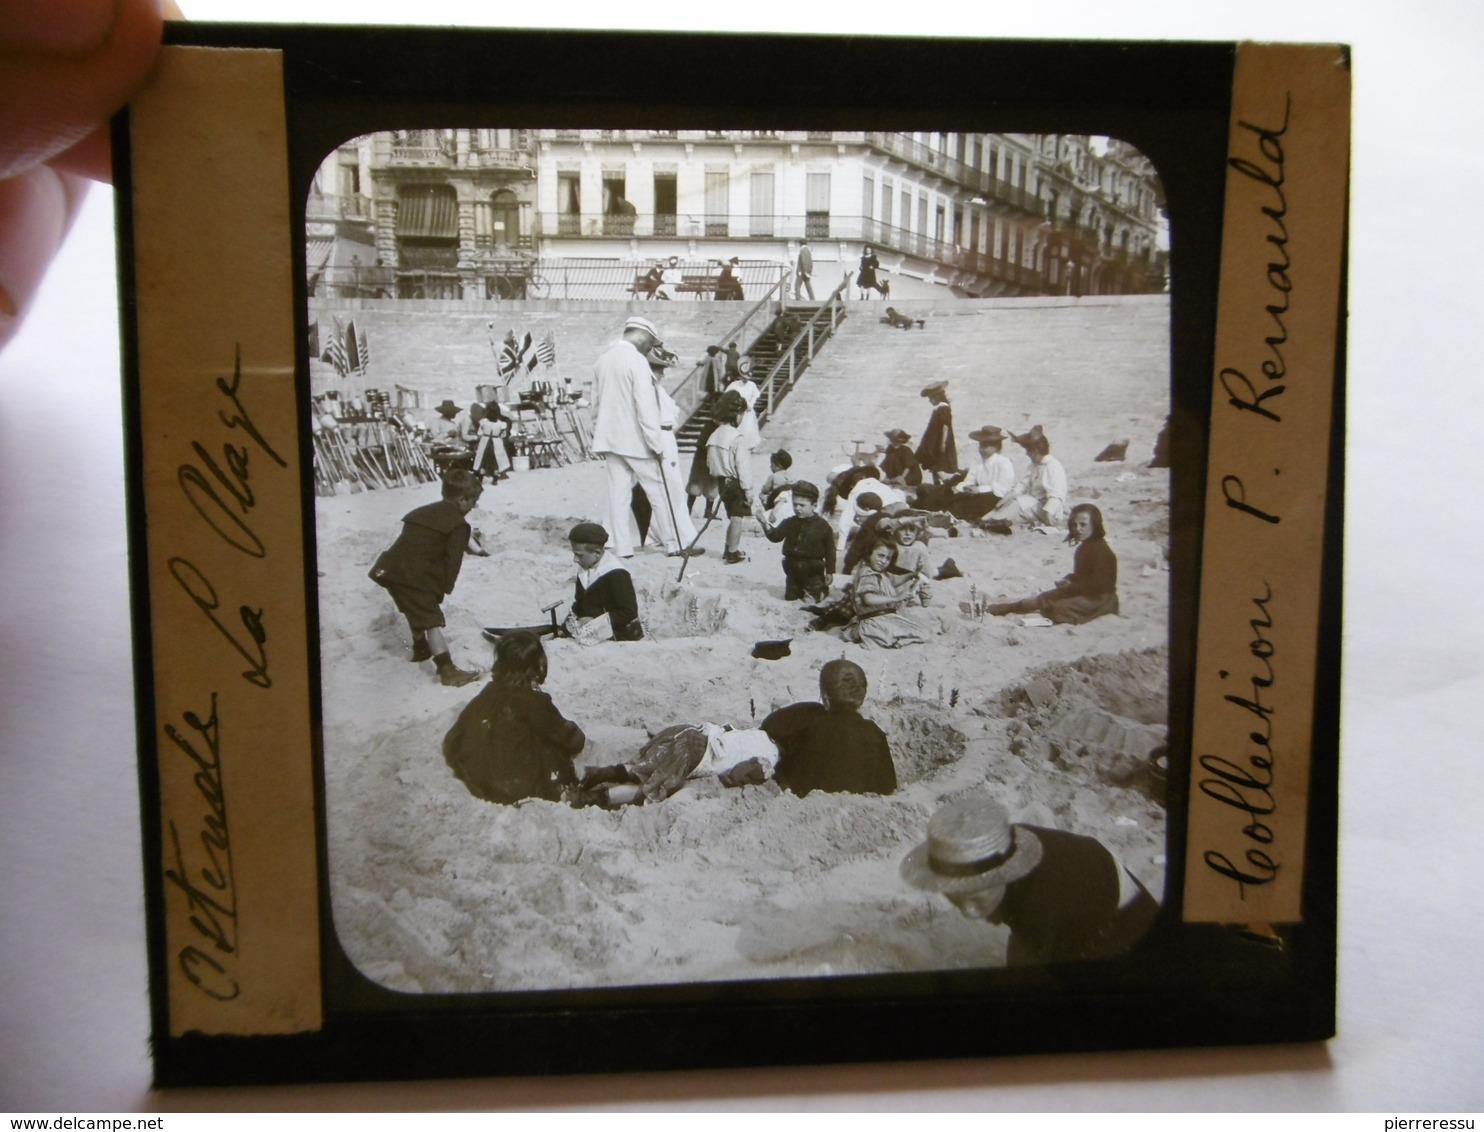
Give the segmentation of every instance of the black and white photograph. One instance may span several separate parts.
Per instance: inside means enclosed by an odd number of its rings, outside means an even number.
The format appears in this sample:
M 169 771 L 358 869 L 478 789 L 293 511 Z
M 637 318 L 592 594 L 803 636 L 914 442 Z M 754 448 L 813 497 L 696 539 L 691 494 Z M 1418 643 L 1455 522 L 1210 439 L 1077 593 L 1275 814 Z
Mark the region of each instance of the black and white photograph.
M 1166 796 L 1170 599 L 1170 225 L 1158 169 L 1131 143 L 1085 134 L 799 129 L 564 129 L 473 126 L 382 131 L 346 140 L 319 167 L 304 212 L 326 838 L 334 939 L 360 974 L 389 990 L 416 993 L 504 992 L 864 975 L 1075 962 L 1124 955 L 1154 924 L 1167 887 Z

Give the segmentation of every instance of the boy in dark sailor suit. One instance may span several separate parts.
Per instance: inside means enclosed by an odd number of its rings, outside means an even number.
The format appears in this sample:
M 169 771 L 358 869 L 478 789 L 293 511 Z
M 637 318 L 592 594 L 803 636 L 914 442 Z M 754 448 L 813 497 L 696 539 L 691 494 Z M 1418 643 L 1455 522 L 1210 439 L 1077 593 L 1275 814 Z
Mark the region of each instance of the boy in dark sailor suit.
M 644 635 L 639 613 L 638 602 L 631 576 L 614 554 L 605 551 L 609 533 L 598 523 L 584 522 L 576 525 L 568 535 L 574 560 L 579 568 L 575 577 L 575 595 L 567 628 L 581 639 L 580 629 L 592 620 L 607 613 L 612 630 L 613 639 L 620 641 L 639 641 Z

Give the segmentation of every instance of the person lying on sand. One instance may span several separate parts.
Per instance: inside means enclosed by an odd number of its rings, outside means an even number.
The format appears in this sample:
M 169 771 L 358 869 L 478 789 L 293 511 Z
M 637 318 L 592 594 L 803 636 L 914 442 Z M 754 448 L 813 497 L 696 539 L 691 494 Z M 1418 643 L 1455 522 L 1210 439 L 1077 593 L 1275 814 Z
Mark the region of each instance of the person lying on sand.
M 1067 542 L 1075 545 L 1073 572 L 1059 581 L 1053 589 L 1015 602 L 991 604 L 987 609 L 990 614 L 1000 616 L 1011 614 L 1039 612 L 1051 621 L 1062 624 L 1082 624 L 1102 616 L 1120 612 L 1116 590 L 1118 570 L 1116 554 L 1107 546 L 1102 515 L 1095 505 L 1083 503 L 1074 507 L 1069 515 Z
M 546 654 L 539 638 L 530 632 L 518 631 L 501 636 L 495 647 L 495 661 L 490 682 L 469 702 L 443 740 L 443 755 L 454 773 L 475 797 L 494 803 L 512 805 L 529 798 L 557 801 L 577 783 L 573 761 L 586 745 L 583 730 L 560 714 L 548 694 L 540 690 L 548 671 Z
M 649 740 L 634 759 L 626 763 L 590 768 L 582 775 L 579 793 L 572 799 L 578 804 L 619 805 L 661 801 L 679 791 L 690 780 L 715 775 L 724 787 L 763 783 L 772 775 L 778 760 L 778 750 L 768 735 L 760 729 L 738 729 L 712 723 L 684 724 L 669 725 Z
M 776 744 L 780 755 L 774 776 L 780 787 L 802 797 L 813 791 L 885 794 L 895 793 L 897 780 L 887 738 L 877 724 L 859 715 L 869 687 L 864 669 L 849 660 L 828 661 L 820 670 L 820 703 L 801 702 L 776 710 L 763 720 L 762 729 Z
M 992 799 L 980 795 L 944 805 L 929 819 L 927 840 L 912 850 L 901 864 L 901 876 L 915 887 L 945 895 L 964 915 L 1009 927 L 1007 965 L 1014 966 L 1111 958 L 1126 953 L 1151 927 L 1159 911 L 1158 902 L 1104 844 L 1092 837 L 1011 822 L 1005 807 Z

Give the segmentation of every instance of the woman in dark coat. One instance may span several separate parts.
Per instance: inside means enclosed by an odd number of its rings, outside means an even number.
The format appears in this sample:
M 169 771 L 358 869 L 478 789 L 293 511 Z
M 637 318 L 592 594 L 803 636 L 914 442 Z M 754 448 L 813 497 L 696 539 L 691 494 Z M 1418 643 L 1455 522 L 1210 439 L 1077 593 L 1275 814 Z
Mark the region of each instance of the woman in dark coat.
M 864 299 L 866 290 L 875 290 L 880 291 L 881 287 L 877 277 L 877 272 L 880 266 L 879 259 L 871 247 L 867 246 L 863 250 L 860 260 L 857 277 L 857 285 Z
M 1067 541 L 1076 545 L 1073 573 L 1062 579 L 1052 590 L 1016 602 L 990 605 L 989 612 L 994 615 L 1039 612 L 1053 622 L 1064 624 L 1082 624 L 1102 616 L 1120 612 L 1116 590 L 1118 569 L 1116 556 L 1106 542 L 1103 521 L 1099 508 L 1090 504 L 1077 504 L 1069 515 Z
M 528 798 L 560 801 L 563 788 L 577 783 L 573 762 L 585 745 L 585 735 L 576 724 L 564 718 L 540 687 L 547 675 L 547 660 L 539 637 L 524 631 L 503 635 L 496 646 L 496 659 L 490 683 L 468 704 L 445 737 L 442 752 L 453 771 L 474 796 L 494 803 L 514 804 Z

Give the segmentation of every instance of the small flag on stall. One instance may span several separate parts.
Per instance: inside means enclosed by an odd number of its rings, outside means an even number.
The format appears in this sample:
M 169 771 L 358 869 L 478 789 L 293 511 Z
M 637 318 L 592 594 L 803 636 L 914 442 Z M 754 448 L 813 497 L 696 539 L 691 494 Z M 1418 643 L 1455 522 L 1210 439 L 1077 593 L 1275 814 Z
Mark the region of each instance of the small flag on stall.
M 556 360 L 554 331 L 548 331 L 537 345 L 536 350 L 537 358 L 541 364 L 549 368 L 555 366 Z
M 345 348 L 344 331 L 338 319 L 333 317 L 334 330 L 328 336 L 328 342 L 321 359 L 328 362 L 333 366 L 340 377 L 344 378 L 349 373 L 349 363 Z
M 366 337 L 363 330 L 358 330 L 355 320 L 351 319 L 344 330 L 344 351 L 346 359 L 347 369 L 361 377 L 365 377 L 369 358 L 365 350 L 366 344 Z
M 520 371 L 530 372 L 537 365 L 537 359 L 534 353 L 534 343 L 530 333 L 526 332 L 520 340 L 516 338 L 514 330 L 508 331 L 500 349 L 497 367 L 498 374 L 507 381 Z

